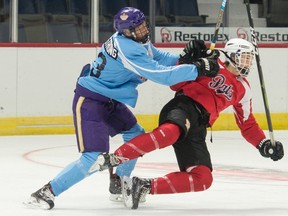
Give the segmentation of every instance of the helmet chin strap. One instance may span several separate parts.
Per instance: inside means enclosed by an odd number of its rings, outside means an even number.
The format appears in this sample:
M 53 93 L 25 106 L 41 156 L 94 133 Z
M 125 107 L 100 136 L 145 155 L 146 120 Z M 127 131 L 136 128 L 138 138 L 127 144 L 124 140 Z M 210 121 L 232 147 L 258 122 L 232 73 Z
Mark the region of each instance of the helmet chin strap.
M 137 36 L 136 35 L 134 31 L 130 31 L 133 39 L 136 41 Z
M 137 39 L 137 37 L 135 33 L 135 32 L 130 30 L 130 32 L 131 36 L 124 35 L 129 38 L 130 38 L 136 42 L 143 44 L 147 43 L 150 39 L 150 38 L 149 34 L 145 35 L 141 40 Z
M 249 69 L 245 68 L 237 67 L 236 63 L 227 53 L 227 52 L 220 50 L 229 60 L 231 64 L 232 64 L 235 69 L 237 69 L 237 70 L 241 76 L 246 77 L 247 77 L 248 73 L 249 73 Z
M 132 30 L 128 30 L 130 35 L 127 35 L 127 33 L 124 33 L 125 37 L 129 38 L 135 41 L 136 42 L 137 42 L 136 39 L 137 38 L 135 32 Z
M 236 69 L 237 67 L 236 68 L 236 63 L 227 53 L 227 52 L 220 50 L 226 57 L 226 58 L 230 59 L 229 60 Z

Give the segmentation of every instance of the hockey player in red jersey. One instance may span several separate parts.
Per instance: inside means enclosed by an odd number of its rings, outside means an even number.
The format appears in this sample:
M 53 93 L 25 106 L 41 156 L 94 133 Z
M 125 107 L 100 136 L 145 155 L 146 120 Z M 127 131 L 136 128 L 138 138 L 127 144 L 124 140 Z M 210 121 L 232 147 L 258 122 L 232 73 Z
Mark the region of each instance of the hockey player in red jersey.
M 176 96 L 164 106 L 160 113 L 159 122 L 159 126 L 151 132 L 140 135 L 119 147 L 113 154 L 104 154 L 99 158 L 95 165 L 101 170 L 115 166 L 125 161 L 140 157 L 156 149 L 164 148 L 168 146 L 173 145 L 180 171 L 173 172 L 161 177 L 152 179 L 133 177 L 131 181 L 132 209 L 138 209 L 139 199 L 146 194 L 165 194 L 202 191 L 207 190 L 211 185 L 213 180 L 212 173 L 212 165 L 209 152 L 205 141 L 207 132 L 207 127 L 212 126 L 218 117 L 220 112 L 232 105 L 237 124 L 241 131 L 242 136 L 257 149 L 263 157 L 271 158 L 274 161 L 280 160 L 284 155 L 284 151 L 281 142 L 276 141 L 274 146 L 270 140 L 266 138 L 264 133 L 257 123 L 252 113 L 251 91 L 247 78 L 254 56 L 252 44 L 245 40 L 237 38 L 228 41 L 225 46 L 223 52 L 226 58 L 225 63 L 219 60 L 220 70 L 218 74 L 214 77 L 199 77 L 194 81 L 182 82 L 171 87 L 172 90 L 176 91 Z M 187 63 L 187 58 L 182 58 L 178 59 L 183 63 Z

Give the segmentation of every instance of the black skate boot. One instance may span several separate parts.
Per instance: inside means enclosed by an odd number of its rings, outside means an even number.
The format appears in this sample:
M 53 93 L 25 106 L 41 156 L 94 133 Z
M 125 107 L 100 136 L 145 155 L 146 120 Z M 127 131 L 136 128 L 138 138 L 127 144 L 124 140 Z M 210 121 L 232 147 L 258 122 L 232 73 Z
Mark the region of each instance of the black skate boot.
M 42 187 L 42 188 L 31 194 L 30 199 L 26 202 L 24 202 L 25 205 L 29 207 L 39 208 L 47 210 L 52 209 L 54 206 L 54 199 L 55 197 L 52 191 L 50 183 L 47 184 Z
M 110 187 L 109 185 L 110 198 L 108 198 L 112 201 L 118 202 L 122 202 L 123 200 L 122 195 L 121 178 L 116 174 L 112 174 L 110 178 Z
M 131 209 L 137 209 L 140 201 L 144 199 L 147 194 L 150 193 L 152 186 L 152 179 L 147 179 L 135 177 L 133 177 L 132 180 L 132 188 L 131 192 L 132 196 L 132 205 Z

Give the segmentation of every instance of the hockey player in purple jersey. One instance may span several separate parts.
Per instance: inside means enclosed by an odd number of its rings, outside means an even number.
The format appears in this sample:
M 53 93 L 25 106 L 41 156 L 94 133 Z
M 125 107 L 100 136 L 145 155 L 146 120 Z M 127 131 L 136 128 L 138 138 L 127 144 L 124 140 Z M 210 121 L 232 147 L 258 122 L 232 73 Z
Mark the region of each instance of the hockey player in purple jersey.
M 73 103 L 73 112 L 75 131 L 77 138 L 78 149 L 81 154 L 80 158 L 67 166 L 55 177 L 47 184 L 32 194 L 29 199 L 25 204 L 31 206 L 43 209 L 52 209 L 54 206 L 54 198 L 85 178 L 96 172 L 90 168 L 96 160 L 99 154 L 103 152 L 109 152 L 109 136 L 113 137 L 117 134 L 122 134 L 124 143 L 145 131 L 138 123 L 135 117 L 126 105 L 135 107 L 138 95 L 136 87 L 147 79 L 163 85 L 171 86 L 182 81 L 194 80 L 199 76 L 214 76 L 218 73 L 219 67 L 216 59 L 204 58 L 197 61 L 193 64 L 184 64 L 176 66 L 179 55 L 161 51 L 154 47 L 150 40 L 150 30 L 144 15 L 140 10 L 130 7 L 124 7 L 114 16 L 114 25 L 116 32 L 102 46 L 96 59 L 92 64 L 88 64 L 84 66 L 77 82 Z M 136 161 L 135 159 L 118 166 L 116 172 L 112 181 L 119 181 L 119 176 L 129 176 L 134 168 Z M 202 52 L 202 44 L 191 42 L 186 45 L 184 51 L 189 55 Z M 110 187 L 110 193 L 117 193 L 114 189 Z

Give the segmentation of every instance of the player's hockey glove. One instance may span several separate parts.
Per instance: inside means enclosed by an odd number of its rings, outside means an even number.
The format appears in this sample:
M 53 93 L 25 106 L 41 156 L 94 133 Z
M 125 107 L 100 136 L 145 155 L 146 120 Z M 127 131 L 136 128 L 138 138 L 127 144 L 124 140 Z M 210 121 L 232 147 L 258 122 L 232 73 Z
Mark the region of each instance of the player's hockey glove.
M 220 52 L 217 50 L 211 50 L 207 48 L 203 40 L 190 40 L 186 45 L 182 52 L 181 52 L 180 56 L 178 60 L 179 64 L 192 64 L 200 58 L 207 58 L 216 59 L 220 56 Z
M 258 149 L 260 153 L 263 157 L 270 158 L 274 161 L 280 160 L 284 155 L 284 151 L 282 143 L 278 141 L 275 141 L 275 146 L 272 145 L 271 140 L 263 139 L 258 146 Z
M 219 70 L 219 65 L 217 61 L 217 59 L 201 58 L 200 59 L 194 62 L 194 64 L 197 68 L 198 72 L 198 77 L 201 76 L 214 77 L 218 74 Z
M 186 45 L 182 52 L 181 53 L 179 59 L 179 64 L 191 64 L 195 61 L 202 57 L 203 51 L 205 51 L 207 48 L 203 40 L 190 40 Z
M 213 50 L 207 49 L 202 52 L 202 56 L 200 57 L 204 58 L 217 59 L 218 59 L 220 55 L 220 52 L 216 49 Z

